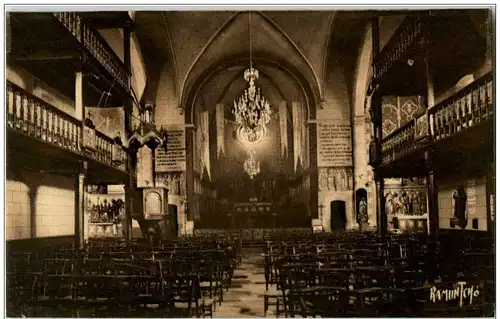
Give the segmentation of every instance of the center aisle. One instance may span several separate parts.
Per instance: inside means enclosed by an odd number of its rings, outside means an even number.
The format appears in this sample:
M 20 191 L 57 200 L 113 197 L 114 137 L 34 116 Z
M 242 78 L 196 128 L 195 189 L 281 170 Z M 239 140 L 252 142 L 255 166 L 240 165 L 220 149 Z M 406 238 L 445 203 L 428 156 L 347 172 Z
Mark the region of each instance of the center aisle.
M 264 317 L 264 297 L 265 293 L 264 258 L 260 255 L 263 249 L 256 248 L 243 249 L 243 255 L 242 262 L 235 271 L 231 286 L 228 292 L 224 292 L 224 299 L 221 306 L 217 305 L 213 317 L 224 318 L 253 317 Z

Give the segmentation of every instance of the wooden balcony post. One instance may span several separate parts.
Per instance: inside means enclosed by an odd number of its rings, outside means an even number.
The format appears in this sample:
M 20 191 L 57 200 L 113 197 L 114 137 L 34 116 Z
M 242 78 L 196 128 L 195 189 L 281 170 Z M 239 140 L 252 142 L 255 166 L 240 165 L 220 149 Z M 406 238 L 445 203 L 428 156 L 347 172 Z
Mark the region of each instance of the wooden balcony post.
M 435 273 L 437 260 L 437 245 L 439 241 L 439 214 L 438 195 L 436 185 L 435 171 L 433 165 L 434 160 L 432 151 L 425 151 L 425 161 L 428 173 L 426 177 L 427 192 L 429 228 L 430 243 L 428 250 L 428 262 L 430 271 L 429 276 L 432 279 Z
M 75 116 L 78 120 L 82 121 L 82 125 L 85 118 L 85 110 L 83 98 L 83 66 L 79 63 L 77 66 L 75 76 Z
M 137 162 L 137 153 L 129 150 L 127 162 L 127 169 L 129 176 L 128 185 L 125 186 L 125 211 L 126 215 L 124 229 L 125 238 L 128 240 L 132 240 L 132 217 L 134 210 L 134 201 L 136 200 L 137 184 L 136 170 Z M 126 26 L 123 28 L 124 42 L 124 64 L 127 75 L 127 88 L 130 89 L 131 56 L 131 47 L 130 43 L 131 35 L 131 26 Z M 133 108 L 132 98 L 129 96 L 125 96 L 123 101 L 125 114 L 125 127 L 127 139 L 129 138 L 133 130 L 132 118 Z
M 439 210 L 436 185 L 435 171 L 433 167 L 433 156 L 432 151 L 425 151 L 425 157 L 426 165 L 428 172 L 426 177 L 427 191 L 428 206 L 429 226 L 429 234 L 433 240 L 437 240 L 439 231 Z
M 381 236 L 385 236 L 387 229 L 387 221 L 385 209 L 384 181 L 384 179 L 376 170 L 374 175 L 375 179 L 376 193 L 377 202 L 376 209 L 378 229 Z
M 75 248 L 80 250 L 84 248 L 84 230 L 86 226 L 84 217 L 85 211 L 85 181 L 87 173 L 87 169 L 88 163 L 84 160 L 80 165 L 78 174 L 76 178 L 75 197 L 75 244 L 74 242 Z

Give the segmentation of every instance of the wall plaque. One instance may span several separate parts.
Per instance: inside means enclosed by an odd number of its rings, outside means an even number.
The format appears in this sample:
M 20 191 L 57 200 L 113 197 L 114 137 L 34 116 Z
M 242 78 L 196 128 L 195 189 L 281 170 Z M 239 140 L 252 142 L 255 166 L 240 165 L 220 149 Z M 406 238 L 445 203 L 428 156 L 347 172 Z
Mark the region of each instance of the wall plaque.
M 160 148 L 156 150 L 156 172 L 163 172 L 184 171 L 186 168 L 186 160 L 185 137 L 185 131 L 184 127 L 166 127 L 167 135 L 167 143 L 168 147 L 167 152 Z
M 317 123 L 318 135 L 318 167 L 345 167 L 352 166 L 352 130 L 350 121 L 347 118 L 342 120 L 335 120 L 321 121 Z

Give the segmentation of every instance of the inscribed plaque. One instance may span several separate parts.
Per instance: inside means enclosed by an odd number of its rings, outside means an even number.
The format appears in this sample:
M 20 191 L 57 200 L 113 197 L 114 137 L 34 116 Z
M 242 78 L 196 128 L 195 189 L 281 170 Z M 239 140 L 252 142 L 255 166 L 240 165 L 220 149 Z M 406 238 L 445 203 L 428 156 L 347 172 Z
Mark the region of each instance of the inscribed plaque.
M 321 121 L 317 123 L 318 133 L 318 167 L 345 167 L 352 166 L 352 130 L 350 120 L 329 120 L 327 121 Z

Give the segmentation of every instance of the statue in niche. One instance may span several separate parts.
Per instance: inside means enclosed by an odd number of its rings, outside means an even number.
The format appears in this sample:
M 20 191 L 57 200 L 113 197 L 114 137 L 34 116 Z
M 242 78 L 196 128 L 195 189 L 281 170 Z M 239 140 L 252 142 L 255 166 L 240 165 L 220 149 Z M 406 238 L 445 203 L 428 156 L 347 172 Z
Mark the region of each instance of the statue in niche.
M 334 171 L 331 167 L 329 170 L 328 168 L 327 185 L 328 190 L 336 190 L 335 183 Z
M 467 206 L 467 195 L 462 185 L 459 185 L 453 194 L 454 214 L 450 221 L 450 225 L 453 229 L 456 226 L 460 226 L 463 230 L 467 225 L 468 221 Z
M 387 215 L 391 215 L 394 213 L 393 198 L 392 194 L 390 193 L 389 192 L 386 196 L 385 201 L 385 211 Z
M 365 231 L 368 227 L 368 218 L 367 207 L 367 203 L 365 198 L 362 198 L 359 203 L 359 219 L 358 221 L 360 225 L 360 229 L 361 231 Z

